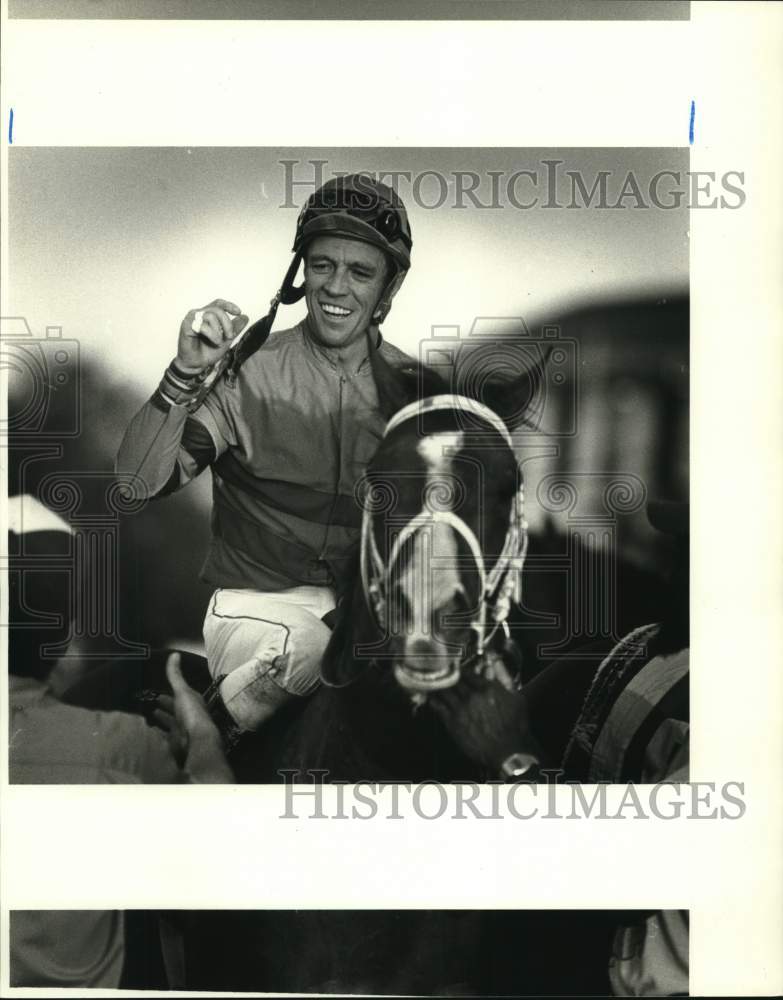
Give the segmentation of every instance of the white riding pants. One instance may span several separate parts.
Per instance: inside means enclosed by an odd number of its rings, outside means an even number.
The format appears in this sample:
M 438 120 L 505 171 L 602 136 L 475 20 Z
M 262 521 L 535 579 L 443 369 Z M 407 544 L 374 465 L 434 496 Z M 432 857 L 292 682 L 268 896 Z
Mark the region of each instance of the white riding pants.
M 321 619 L 336 606 L 335 593 L 328 587 L 301 586 L 278 592 L 268 593 L 251 590 L 219 589 L 212 594 L 204 622 L 203 632 L 209 669 L 213 679 L 224 677 L 219 690 L 225 706 L 241 730 L 255 730 L 284 702 L 295 696 L 303 696 L 312 692 L 319 684 L 321 660 L 331 633 Z

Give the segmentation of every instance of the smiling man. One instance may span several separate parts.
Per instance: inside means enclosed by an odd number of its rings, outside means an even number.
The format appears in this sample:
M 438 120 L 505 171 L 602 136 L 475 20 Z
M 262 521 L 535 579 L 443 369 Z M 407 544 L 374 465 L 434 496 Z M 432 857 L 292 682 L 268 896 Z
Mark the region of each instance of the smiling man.
M 179 489 L 209 466 L 213 474 L 212 539 L 201 577 L 216 588 L 207 609 L 203 631 L 210 671 L 229 721 L 242 730 L 257 729 L 286 699 L 311 692 L 318 683 L 321 656 L 331 633 L 322 619 L 333 611 L 359 531 L 361 513 L 353 489 L 378 446 L 384 425 L 368 355 L 377 350 L 394 365 L 410 360 L 382 339 L 379 328 L 410 265 L 411 237 L 405 208 L 392 190 L 362 174 L 331 180 L 309 198 L 298 218 L 293 260 L 269 315 L 236 340 L 248 321 L 237 305 L 221 298 L 186 315 L 180 327 L 177 354 L 157 390 L 132 421 L 120 447 L 116 471 L 133 476 L 137 495 L 158 498 Z M 278 302 L 295 302 L 305 295 L 308 316 L 296 326 L 267 337 Z M 295 275 L 304 262 L 304 286 L 294 287 Z
M 389 265 L 383 252 L 372 245 L 332 236 L 315 238 L 306 253 L 305 274 L 305 290 L 309 317 L 316 340 L 335 351 L 338 358 L 350 369 L 350 359 L 366 356 L 365 336 L 389 276 Z

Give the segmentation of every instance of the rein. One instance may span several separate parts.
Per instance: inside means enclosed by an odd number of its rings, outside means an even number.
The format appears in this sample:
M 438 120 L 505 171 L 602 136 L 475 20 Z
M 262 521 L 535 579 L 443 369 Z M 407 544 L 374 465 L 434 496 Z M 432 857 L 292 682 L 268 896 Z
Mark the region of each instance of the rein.
M 494 565 L 488 571 L 480 543 L 475 533 L 462 518 L 450 511 L 422 511 L 408 522 L 395 540 L 387 564 L 379 552 L 372 528 L 372 505 L 365 502 L 362 519 L 360 550 L 360 573 L 365 600 L 379 628 L 387 628 L 388 589 L 391 572 L 406 542 L 423 528 L 438 523 L 448 524 L 466 543 L 477 568 L 480 582 L 479 609 L 470 626 L 477 636 L 476 651 L 460 661 L 460 666 L 483 658 L 488 644 L 500 627 L 509 635 L 507 620 L 512 601 L 521 602 L 521 576 L 528 545 L 527 526 L 524 517 L 524 493 L 520 474 L 520 486 L 512 501 L 507 532 L 501 552 Z M 493 410 L 478 401 L 455 394 L 441 394 L 405 406 L 389 419 L 383 438 L 408 420 L 439 410 L 466 411 L 478 417 L 497 431 L 513 452 L 513 442 L 507 426 Z

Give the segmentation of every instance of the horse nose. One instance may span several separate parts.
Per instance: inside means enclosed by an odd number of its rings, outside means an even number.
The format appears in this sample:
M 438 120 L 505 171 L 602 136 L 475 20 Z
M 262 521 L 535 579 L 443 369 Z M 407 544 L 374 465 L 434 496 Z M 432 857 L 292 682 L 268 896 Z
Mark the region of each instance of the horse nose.
M 406 655 L 413 658 L 422 659 L 431 658 L 443 655 L 443 647 L 431 639 L 419 636 L 420 637 L 412 637 L 406 644 Z

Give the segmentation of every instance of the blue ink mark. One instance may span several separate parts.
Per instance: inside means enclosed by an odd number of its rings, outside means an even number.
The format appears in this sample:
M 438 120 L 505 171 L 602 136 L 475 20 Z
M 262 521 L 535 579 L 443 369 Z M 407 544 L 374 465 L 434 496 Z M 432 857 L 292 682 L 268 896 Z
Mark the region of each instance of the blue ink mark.
M 8 140 L 9 146 L 13 141 L 13 128 L 14 112 L 12 107 L 9 114 Z
M 693 145 L 694 139 L 695 111 L 696 109 L 695 100 L 692 100 L 690 110 L 689 135 L 689 144 Z

